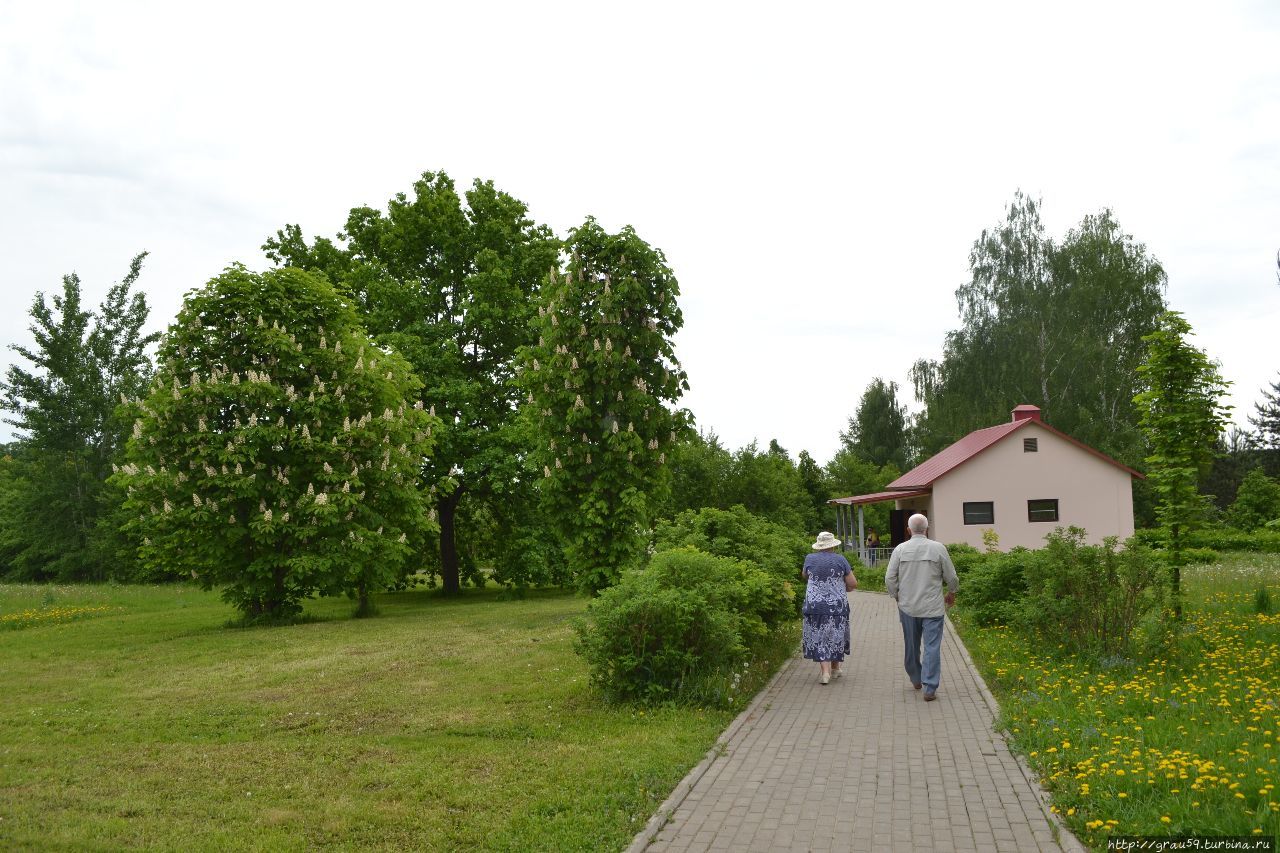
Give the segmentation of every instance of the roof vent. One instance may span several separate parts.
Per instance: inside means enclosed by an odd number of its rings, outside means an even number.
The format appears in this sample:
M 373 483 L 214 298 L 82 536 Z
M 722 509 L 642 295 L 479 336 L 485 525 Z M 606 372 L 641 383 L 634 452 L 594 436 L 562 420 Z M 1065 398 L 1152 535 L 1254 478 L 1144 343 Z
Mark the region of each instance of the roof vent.
M 1023 404 L 1016 407 L 1012 410 L 1012 421 L 1017 422 L 1027 420 L 1032 420 L 1037 422 L 1041 422 L 1041 412 L 1040 408 L 1029 404 Z

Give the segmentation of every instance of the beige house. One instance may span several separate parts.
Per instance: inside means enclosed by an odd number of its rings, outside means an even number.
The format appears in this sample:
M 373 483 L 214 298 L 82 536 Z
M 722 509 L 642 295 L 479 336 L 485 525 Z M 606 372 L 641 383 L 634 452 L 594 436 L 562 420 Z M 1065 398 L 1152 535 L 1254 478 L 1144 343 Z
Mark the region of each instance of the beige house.
M 1013 410 L 1011 422 L 974 431 L 889 484 L 884 492 L 834 499 L 839 521 L 839 537 L 851 544 L 865 541 L 861 506 L 892 500 L 890 545 L 906 539 L 905 519 L 916 511 L 930 518 L 929 537 L 945 543 L 966 543 L 982 548 L 984 531 L 995 531 L 1002 551 L 1017 546 L 1038 548 L 1056 527 L 1073 525 L 1086 529 L 1090 541 L 1099 542 L 1107 536 L 1130 537 L 1133 533 L 1132 478 L 1143 475 L 1042 422 L 1038 406 L 1020 405 Z

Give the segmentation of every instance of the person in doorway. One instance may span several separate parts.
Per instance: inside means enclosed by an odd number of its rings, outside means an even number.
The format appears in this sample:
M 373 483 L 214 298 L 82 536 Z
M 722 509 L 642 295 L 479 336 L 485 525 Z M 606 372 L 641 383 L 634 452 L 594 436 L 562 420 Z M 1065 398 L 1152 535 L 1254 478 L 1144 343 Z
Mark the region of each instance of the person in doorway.
M 820 533 L 812 546 L 814 552 L 806 557 L 802 569 L 802 575 L 807 585 L 802 611 L 802 646 L 804 658 L 819 662 L 821 684 L 828 684 L 832 676 L 839 678 L 843 675 L 841 664 L 851 648 L 848 593 L 857 588 L 857 582 L 847 558 L 835 551 L 842 542 L 826 531 Z
M 956 571 L 945 546 L 927 538 L 928 519 L 919 513 L 911 515 L 907 523 L 911 538 L 897 546 L 891 555 L 885 578 L 886 592 L 897 601 L 904 638 L 904 661 L 906 671 L 915 690 L 923 689 L 923 700 L 935 700 L 940 678 L 940 651 L 946 609 L 952 606 L 959 586 Z

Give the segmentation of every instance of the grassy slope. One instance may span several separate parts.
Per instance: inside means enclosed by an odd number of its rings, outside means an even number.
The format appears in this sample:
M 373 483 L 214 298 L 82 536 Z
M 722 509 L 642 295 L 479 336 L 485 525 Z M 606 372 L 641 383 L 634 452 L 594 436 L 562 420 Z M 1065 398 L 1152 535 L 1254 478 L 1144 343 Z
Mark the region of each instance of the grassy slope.
M 524 601 L 501 601 L 493 592 L 473 592 L 452 602 L 423 591 L 384 596 L 379 619 L 349 620 L 349 602 L 317 602 L 308 611 L 324 621 L 281 628 L 235 629 L 223 627 L 233 613 L 213 595 L 188 587 L 0 587 L 0 613 L 75 605 L 107 605 L 120 609 L 76 621 L 0 632 L 0 847 L 104 849 L 143 845 L 184 850 L 351 848 L 593 850 L 623 847 L 732 718 L 733 710 L 640 710 L 604 704 L 586 685 L 586 671 L 571 650 L 570 622 L 585 605 L 575 596 L 537 594 Z
M 1184 568 L 1186 599 L 1184 627 L 1174 652 L 1148 662 L 1086 661 L 1042 643 L 1027 643 L 1009 630 L 965 625 L 962 609 L 956 616 L 965 641 L 1000 702 L 1005 724 L 1053 796 L 1055 805 L 1081 839 L 1102 850 L 1108 835 L 1224 834 L 1280 837 L 1280 704 L 1280 616 L 1253 613 L 1254 590 L 1265 584 L 1280 599 L 1280 556 L 1233 553 L 1218 564 Z

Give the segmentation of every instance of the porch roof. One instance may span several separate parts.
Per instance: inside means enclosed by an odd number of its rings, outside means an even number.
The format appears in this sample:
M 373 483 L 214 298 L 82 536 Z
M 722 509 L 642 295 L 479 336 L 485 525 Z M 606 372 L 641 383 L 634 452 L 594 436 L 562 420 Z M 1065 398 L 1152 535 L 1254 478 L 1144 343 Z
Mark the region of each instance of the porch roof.
M 853 505 L 859 505 L 875 503 L 898 499 L 905 499 L 928 495 L 932 493 L 930 489 L 920 490 L 897 490 L 885 491 L 855 496 L 836 498 L 829 500 L 828 504 Z

